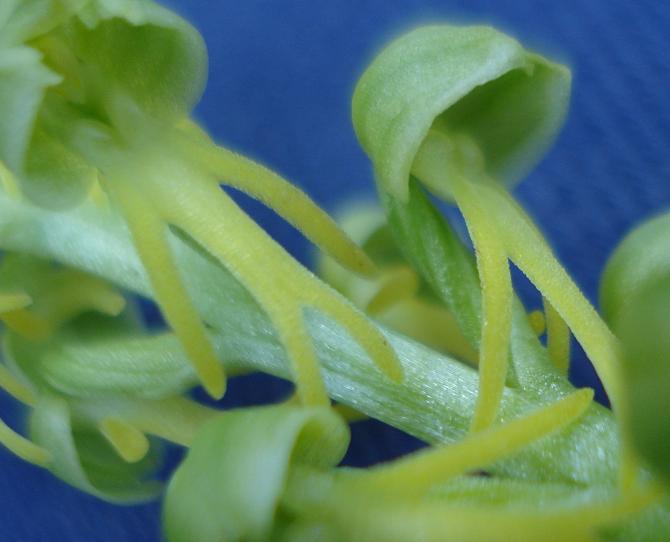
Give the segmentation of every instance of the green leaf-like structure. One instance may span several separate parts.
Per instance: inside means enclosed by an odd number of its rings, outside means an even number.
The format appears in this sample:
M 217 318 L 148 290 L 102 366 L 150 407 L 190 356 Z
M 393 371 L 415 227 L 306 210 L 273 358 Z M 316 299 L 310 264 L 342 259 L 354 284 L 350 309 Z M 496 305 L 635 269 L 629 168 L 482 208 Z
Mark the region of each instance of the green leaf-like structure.
M 167 241 L 169 228 L 177 228 L 203 247 L 224 266 L 232 270 L 264 308 L 279 331 L 292 360 L 300 397 L 307 404 L 324 404 L 328 401 L 304 323 L 303 309 L 314 306 L 343 322 L 390 379 L 403 378 L 394 353 L 358 310 L 314 278 L 268 236 L 218 187 L 221 180 L 242 190 L 273 208 L 345 265 L 364 275 L 376 273 L 370 261 L 307 196 L 267 169 L 216 144 L 190 120 L 191 111 L 203 92 L 207 68 L 206 50 L 200 34 L 179 16 L 149 0 L 92 0 L 87 2 L 50 0 L 6 3 L 0 21 L 3 39 L 0 43 L 0 158 L 5 186 L 19 186 L 24 196 L 44 207 L 66 210 L 88 198 L 117 209 L 123 216 L 149 275 L 159 305 L 210 394 L 220 398 L 225 390 L 225 375 L 202 322 L 191 303 Z M 266 276 L 272 268 L 272 282 Z

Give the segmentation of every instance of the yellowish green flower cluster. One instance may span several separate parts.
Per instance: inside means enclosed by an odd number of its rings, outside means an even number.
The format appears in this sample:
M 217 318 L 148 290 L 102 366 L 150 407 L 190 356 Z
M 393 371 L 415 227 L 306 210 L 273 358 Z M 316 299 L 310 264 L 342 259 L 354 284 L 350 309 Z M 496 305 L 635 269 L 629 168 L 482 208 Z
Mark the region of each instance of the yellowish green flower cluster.
M 667 410 L 669 334 L 664 333 L 670 288 L 669 223 L 663 216 L 630 236 L 610 262 L 602 285 L 606 323 L 584 297 L 509 191 L 539 160 L 559 130 L 568 106 L 571 73 L 492 28 L 436 25 L 409 32 L 385 48 L 361 77 L 353 98 L 353 122 L 360 143 L 372 161 L 382 205 L 358 207 L 337 223 L 277 173 L 214 143 L 190 116 L 206 82 L 206 50 L 195 28 L 150 0 L 7 0 L 0 9 L 0 315 L 2 326 L 1 388 L 28 407 L 28 427 L 18 432 L 0 421 L 0 443 L 23 459 L 47 469 L 76 488 L 112 502 L 138 502 L 164 495 L 164 526 L 169 541 L 255 540 L 306 541 L 666 540 L 670 533 L 670 509 L 666 497 L 670 433 L 657 413 Z M 370 416 L 424 440 L 430 447 L 389 463 L 365 469 L 338 467 L 349 445 L 348 421 Z M 227 377 L 259 370 L 294 382 L 296 394 L 277 405 L 222 411 L 197 403 L 188 394 L 199 383 L 216 399 L 225 394 Z M 295 261 L 221 190 L 222 183 L 245 192 L 278 212 L 323 251 L 316 276 Z M 567 379 L 572 333 L 596 367 L 614 408 L 612 412 L 594 403 L 591 389 L 575 390 Z M 544 296 L 544 309 L 529 314 L 514 294 L 508 262 L 521 269 Z M 150 334 L 136 313 L 133 293 L 155 300 L 170 329 Z M 426 193 L 458 205 L 474 248 L 473 255 Z M 159 473 L 166 444 L 191 448 L 165 487 Z

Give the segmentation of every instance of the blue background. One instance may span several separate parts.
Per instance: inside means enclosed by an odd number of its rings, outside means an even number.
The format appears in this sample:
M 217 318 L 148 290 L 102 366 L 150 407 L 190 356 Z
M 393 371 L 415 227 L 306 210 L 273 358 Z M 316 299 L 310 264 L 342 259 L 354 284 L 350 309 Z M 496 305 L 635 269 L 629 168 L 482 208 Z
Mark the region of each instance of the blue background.
M 670 57 L 667 52 L 670 32 L 670 3 L 660 0 L 525 0 L 416 1 L 370 0 L 247 0 L 241 1 L 171 0 L 170 4 L 201 29 L 210 50 L 210 82 L 196 115 L 220 142 L 266 163 L 309 192 L 318 203 L 331 210 L 357 193 L 373 194 L 369 163 L 355 141 L 350 119 L 350 99 L 355 82 L 376 51 L 392 37 L 419 24 L 432 21 L 490 22 L 520 39 L 525 44 L 570 65 L 575 73 L 570 118 L 552 152 L 515 193 L 544 231 L 571 274 L 595 303 L 601 270 L 616 243 L 636 222 L 670 205 L 670 99 Z M 96 501 L 0 450 L 0 541 L 115 541 L 160 539 L 159 505 L 119 508 Z M 395 455 L 417 445 L 378 424 L 356 428 L 349 462 L 360 464 Z M 295 231 L 256 204 L 247 204 L 260 223 L 304 262 L 309 262 L 309 247 Z M 593 385 L 594 379 L 578 350 L 572 377 L 580 384 Z M 16 420 L 16 409 L 4 396 L 0 403 L 4 419 Z M 522 285 L 524 297 L 530 305 L 538 303 L 530 288 Z M 237 402 L 251 387 L 238 390 L 228 402 Z M 277 385 L 267 381 L 267 393 L 277 393 Z M 253 387 L 256 400 L 266 393 Z

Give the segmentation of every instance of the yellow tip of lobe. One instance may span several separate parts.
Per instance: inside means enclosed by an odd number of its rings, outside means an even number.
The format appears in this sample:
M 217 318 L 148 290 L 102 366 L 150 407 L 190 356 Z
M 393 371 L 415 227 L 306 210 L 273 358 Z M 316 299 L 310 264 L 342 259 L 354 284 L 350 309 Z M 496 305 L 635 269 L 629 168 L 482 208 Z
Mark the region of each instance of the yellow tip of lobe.
M 49 322 L 40 316 L 26 309 L 19 309 L 1 314 L 0 318 L 9 328 L 30 340 L 40 341 L 48 338 L 54 330 Z
M 146 455 L 149 450 L 150 444 L 146 436 L 140 430 L 128 423 L 117 418 L 110 417 L 104 419 L 100 424 L 100 431 L 117 452 L 122 459 L 130 463 L 134 463 L 139 461 Z
M 208 362 L 195 367 L 200 381 L 203 387 L 206 391 L 213 399 L 218 400 L 224 396 L 227 386 L 226 377 L 222 366 L 215 360 L 212 362 Z
M 379 273 L 379 269 L 364 251 L 356 245 L 352 245 L 352 257 L 349 263 L 351 270 L 356 272 L 361 275 L 367 277 L 376 277 Z
M 112 291 L 101 291 L 98 295 L 96 300 L 96 308 L 102 313 L 111 316 L 118 316 L 123 310 L 125 308 L 126 302 L 125 298 L 121 295 Z
M 545 332 L 546 326 L 545 318 L 543 312 L 539 310 L 534 310 L 528 314 L 528 320 L 534 332 L 537 336 L 541 336 Z
M 404 369 L 399 360 L 394 353 L 389 363 L 382 367 L 381 368 L 392 381 L 398 384 L 402 383 L 405 377 Z
M 32 298 L 27 294 L 23 292 L 13 292 L 11 293 L 4 293 L 0 294 L 0 313 L 8 312 L 24 308 L 28 306 L 32 303 Z

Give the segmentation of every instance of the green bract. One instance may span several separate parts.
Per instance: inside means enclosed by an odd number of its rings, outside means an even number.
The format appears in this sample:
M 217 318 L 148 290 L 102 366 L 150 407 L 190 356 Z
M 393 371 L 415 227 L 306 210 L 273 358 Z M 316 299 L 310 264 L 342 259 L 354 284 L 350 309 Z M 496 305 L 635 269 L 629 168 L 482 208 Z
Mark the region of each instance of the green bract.
M 571 77 L 568 70 L 524 49 L 518 42 L 490 27 L 462 27 L 444 25 L 420 28 L 399 38 L 384 50 L 360 79 L 354 94 L 352 108 L 354 125 L 359 141 L 374 163 L 378 180 L 386 190 L 404 202 L 409 199 L 408 185 L 412 164 L 422 142 L 431 128 L 443 133 L 472 139 L 483 156 L 486 172 L 510 185 L 516 183 L 542 156 L 561 127 L 568 103 Z

